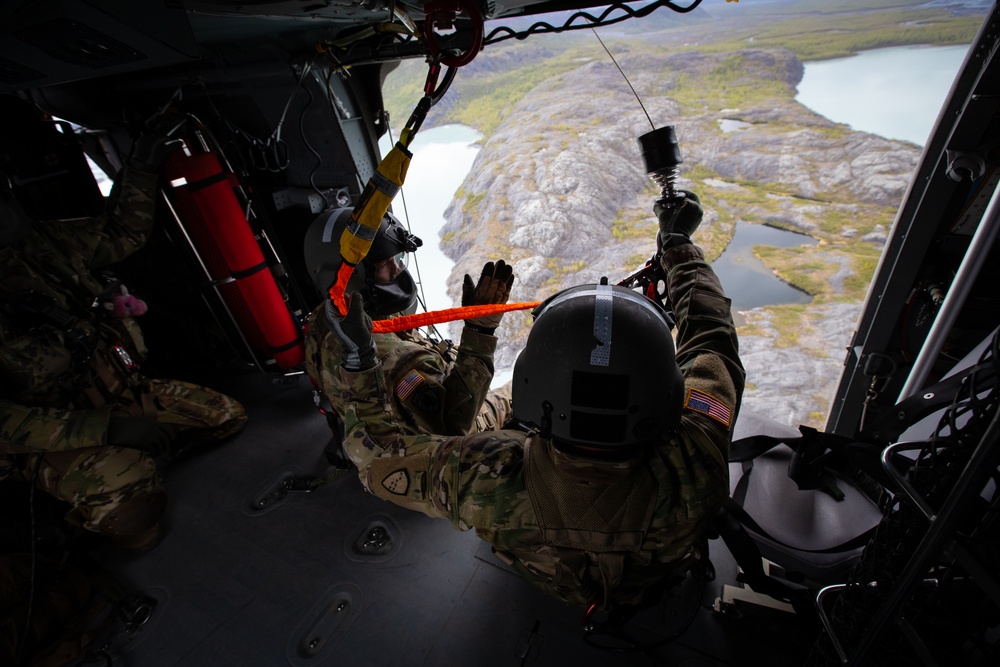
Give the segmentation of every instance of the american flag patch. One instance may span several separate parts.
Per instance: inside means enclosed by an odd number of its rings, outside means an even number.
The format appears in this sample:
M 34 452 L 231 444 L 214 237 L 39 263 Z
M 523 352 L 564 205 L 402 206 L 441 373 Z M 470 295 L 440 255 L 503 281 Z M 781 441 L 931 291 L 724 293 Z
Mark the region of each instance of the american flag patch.
M 426 380 L 417 370 L 412 370 L 396 384 L 394 391 L 396 395 L 400 400 L 404 400 L 421 384 Z
M 729 406 L 708 394 L 692 388 L 688 392 L 687 396 L 684 403 L 684 408 L 704 414 L 729 427 L 731 423 L 732 410 Z

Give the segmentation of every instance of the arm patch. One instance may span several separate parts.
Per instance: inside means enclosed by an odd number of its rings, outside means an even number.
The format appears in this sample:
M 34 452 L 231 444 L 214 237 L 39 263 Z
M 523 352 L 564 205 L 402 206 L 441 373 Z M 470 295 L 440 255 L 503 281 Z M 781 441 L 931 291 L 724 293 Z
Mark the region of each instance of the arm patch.
M 691 387 L 687 392 L 683 406 L 685 409 L 704 414 L 726 426 L 728 429 L 731 425 L 732 415 L 732 409 L 729 405 L 707 393 Z
M 375 458 L 368 469 L 369 489 L 375 496 L 412 509 L 427 511 L 420 507 L 414 507 L 409 503 L 416 504 L 426 501 L 429 456 L 419 454 L 411 456 L 392 456 Z
M 405 401 L 419 386 L 425 382 L 424 376 L 416 370 L 411 370 L 401 379 L 397 382 L 394 388 L 394 392 L 400 401 Z

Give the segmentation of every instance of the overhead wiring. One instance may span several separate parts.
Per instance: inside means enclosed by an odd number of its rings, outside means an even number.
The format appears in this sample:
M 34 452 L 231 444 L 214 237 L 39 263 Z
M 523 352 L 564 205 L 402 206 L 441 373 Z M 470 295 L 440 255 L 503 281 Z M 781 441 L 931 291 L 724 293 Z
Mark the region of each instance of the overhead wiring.
M 638 9 L 622 3 L 609 4 L 597 17 L 585 11 L 574 12 L 560 27 L 543 21 L 536 22 L 523 31 L 516 31 L 506 26 L 498 26 L 483 38 L 483 46 L 497 43 L 511 39 L 523 40 L 534 34 L 559 33 L 611 25 L 633 18 L 645 17 L 661 7 L 667 7 L 678 13 L 687 13 L 698 7 L 702 0 L 694 0 L 689 6 L 681 6 L 669 0 L 657 0 Z M 608 18 L 618 12 L 622 14 L 612 18 Z
M 299 130 L 300 136 L 305 146 L 313 155 L 317 160 L 309 174 L 309 182 L 313 189 L 324 201 L 324 208 L 328 210 L 332 205 L 325 192 L 318 187 L 315 180 L 315 176 L 317 172 L 323 165 L 323 157 L 313 146 L 308 139 L 308 134 L 305 130 L 305 114 L 314 101 L 314 96 L 308 85 L 304 89 L 308 96 L 308 100 L 301 110 L 299 117 Z

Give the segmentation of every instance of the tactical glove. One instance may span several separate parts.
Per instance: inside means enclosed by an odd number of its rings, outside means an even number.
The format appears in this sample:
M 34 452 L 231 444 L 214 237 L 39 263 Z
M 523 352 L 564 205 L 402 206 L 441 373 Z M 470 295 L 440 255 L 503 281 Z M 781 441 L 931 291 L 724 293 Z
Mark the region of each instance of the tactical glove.
M 473 284 L 472 279 L 467 273 L 464 278 L 462 294 L 462 305 L 465 306 L 507 303 L 514 279 L 513 268 L 502 260 L 495 262 L 487 262 L 484 266 L 478 284 Z M 478 333 L 492 335 L 502 320 L 503 313 L 496 314 L 465 320 L 465 325 Z
M 150 135 L 143 135 L 135 141 L 130 162 L 133 167 L 148 173 L 158 173 L 167 159 L 181 144 L 180 140 L 166 136 Z
M 326 303 L 326 318 L 332 332 L 341 342 L 344 353 L 341 366 L 350 371 L 360 371 L 370 369 L 377 364 L 376 348 L 371 335 L 372 321 L 365 311 L 362 296 L 355 291 L 350 297 L 347 315 L 341 316 L 330 299 Z
M 107 437 L 107 444 L 111 446 L 136 449 L 147 452 L 155 456 L 168 453 L 174 436 L 172 431 L 166 426 L 149 417 L 119 416 L 112 416 L 109 421 Z
M 690 240 L 691 235 L 696 231 L 702 221 L 703 211 L 699 197 L 691 191 L 680 190 L 684 197 L 683 202 L 678 202 L 659 200 L 654 204 L 654 212 L 657 216 L 659 223 L 659 231 L 657 237 L 657 248 L 678 244 L 675 242 L 686 239 Z M 681 238 L 675 237 L 670 237 L 677 234 Z

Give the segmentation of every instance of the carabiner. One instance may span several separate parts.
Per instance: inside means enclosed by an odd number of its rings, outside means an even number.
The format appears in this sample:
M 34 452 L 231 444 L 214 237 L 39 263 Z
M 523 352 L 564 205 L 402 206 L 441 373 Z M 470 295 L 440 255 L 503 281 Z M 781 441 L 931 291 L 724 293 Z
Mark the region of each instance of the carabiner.
M 424 95 L 433 99 L 436 91 L 437 81 L 441 70 L 440 59 L 440 53 L 438 56 L 433 58 L 429 63 L 429 68 L 427 76 L 425 80 L 424 89 Z
M 424 5 L 425 14 L 424 29 L 425 38 L 428 49 L 433 57 L 440 58 L 440 62 L 446 66 L 456 68 L 467 64 L 473 60 L 482 47 L 484 28 L 484 21 L 475 0 L 431 0 Z M 467 50 L 456 55 L 444 55 L 448 51 L 442 48 L 438 41 L 438 36 L 434 31 L 435 26 L 440 25 L 447 29 L 453 28 L 455 17 L 464 10 L 470 20 L 472 29 L 471 44 Z

